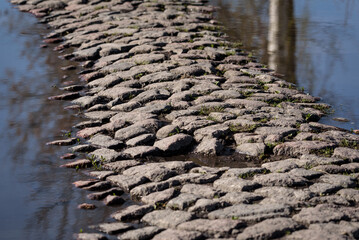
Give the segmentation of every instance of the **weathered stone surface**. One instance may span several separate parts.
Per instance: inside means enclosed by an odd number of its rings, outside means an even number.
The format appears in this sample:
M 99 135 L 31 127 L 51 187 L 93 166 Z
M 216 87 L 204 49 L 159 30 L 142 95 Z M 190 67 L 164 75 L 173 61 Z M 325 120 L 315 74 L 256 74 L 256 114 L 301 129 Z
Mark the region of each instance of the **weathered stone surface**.
M 321 176 L 319 180 L 319 181 L 330 184 L 333 186 L 338 186 L 343 188 L 347 188 L 356 187 L 357 185 L 355 181 L 355 179 L 350 176 L 343 175 L 337 174 L 326 174 L 322 176 Z
M 216 210 L 223 207 L 229 206 L 230 205 L 225 202 L 222 202 L 217 199 L 198 199 L 195 204 L 189 208 L 188 209 L 189 212 L 192 212 L 196 214 L 197 216 L 206 217 L 209 212 Z
M 108 136 L 101 134 L 97 134 L 91 138 L 88 142 L 93 145 L 102 148 L 106 148 L 115 149 L 120 147 L 122 143 L 121 141 L 115 140 L 112 138 Z
M 124 199 L 118 196 L 110 195 L 106 197 L 103 201 L 105 205 L 110 206 L 123 204 L 125 201 Z
M 264 220 L 269 218 L 280 217 L 287 217 L 290 215 L 291 211 L 290 207 L 282 204 L 255 204 L 251 205 L 243 204 L 240 204 L 222 209 L 217 210 L 209 213 L 208 216 L 209 219 L 219 219 L 228 218 L 237 219 L 250 222 L 256 222 Z
M 230 192 L 220 198 L 221 201 L 229 203 L 233 205 L 244 203 L 242 204 L 251 204 L 252 202 L 262 200 L 263 198 L 261 195 L 249 192 Z
M 230 168 L 221 176 L 225 178 L 228 177 L 237 177 L 245 179 L 248 178 L 252 177 L 257 174 L 264 173 L 266 169 L 262 168 Z
M 133 230 L 127 231 L 127 232 L 120 235 L 119 238 L 125 240 L 143 240 L 150 239 L 156 235 L 158 233 L 162 231 L 163 230 L 159 228 L 154 226 L 148 226 L 150 227 L 145 227 Z
M 158 227 L 165 228 L 174 228 L 178 225 L 184 222 L 188 221 L 192 219 L 192 214 L 187 212 L 182 211 L 164 210 L 156 210 L 145 215 L 142 219 L 142 221 L 150 225 L 154 225 Z
M 166 207 L 167 209 L 178 210 L 184 210 L 191 206 L 195 204 L 196 200 L 198 200 L 200 197 L 197 195 L 192 194 L 188 193 L 181 193 L 180 195 L 172 199 L 167 203 Z
M 121 156 L 122 155 L 114 150 L 105 148 L 101 148 L 89 153 L 89 157 L 90 156 L 95 159 L 102 162 L 102 163 L 109 162 L 113 162 L 120 158 Z
M 265 186 L 283 186 L 287 187 L 302 186 L 308 185 L 308 180 L 300 176 L 290 175 L 292 174 L 286 173 L 269 173 L 271 174 L 263 175 L 255 175 L 253 181 Z
M 322 223 L 330 222 L 335 221 L 339 221 L 345 219 L 345 215 L 341 210 L 333 208 L 327 205 L 317 205 L 316 207 L 302 208 L 300 212 L 297 214 L 293 216 L 293 219 L 298 222 L 305 224 Z
M 124 232 L 132 228 L 134 228 L 130 225 L 125 223 L 119 222 L 116 222 L 112 223 L 106 223 L 98 225 L 97 227 L 99 230 L 108 234 L 118 234 L 116 233 Z
M 343 147 L 339 147 L 334 150 L 333 157 L 336 157 L 342 159 L 347 159 L 351 161 L 358 162 L 359 160 L 359 151 L 354 149 Z
M 102 165 L 103 169 L 111 170 L 118 173 L 122 173 L 125 170 L 131 167 L 133 167 L 141 164 L 142 163 L 136 160 L 123 160 L 121 161 L 113 162 L 104 164 Z
M 170 239 L 175 240 L 199 240 L 204 238 L 200 232 L 190 231 L 184 231 L 178 230 L 168 229 L 156 235 L 153 239 L 154 240 L 166 240 Z
M 295 206 L 302 205 L 312 198 L 315 195 L 307 189 L 295 189 L 291 188 L 274 186 L 275 187 L 265 187 L 255 190 L 255 192 L 254 193 L 260 196 L 267 197 L 261 202 L 264 203 L 268 203 L 268 204 L 281 202 L 279 203 L 285 204 L 291 206 Z
M 119 196 L 123 194 L 123 191 L 121 189 L 117 188 L 111 188 L 111 189 L 101 192 L 92 193 L 86 196 L 90 199 L 93 200 L 99 200 L 103 199 L 109 195 L 115 195 Z
M 170 188 L 162 191 L 156 192 L 155 192 L 141 198 L 141 201 L 147 204 L 154 205 L 159 205 L 163 204 L 167 202 L 176 195 L 176 192 L 174 188 Z
M 131 158 L 138 158 L 145 157 L 149 155 L 155 155 L 157 151 L 158 153 L 158 149 L 157 147 L 149 146 L 135 146 L 137 147 L 132 147 L 124 150 L 122 153 L 126 156 L 130 157 Z
M 276 218 L 274 219 L 268 219 L 256 224 L 252 226 L 247 227 L 241 234 L 237 235 L 237 240 L 248 239 L 269 239 L 278 238 L 283 236 L 287 234 L 287 232 L 292 232 L 302 227 L 301 225 L 294 221 L 290 218 Z
M 130 191 L 131 196 L 134 198 L 136 198 L 148 195 L 154 192 L 161 191 L 165 190 L 172 187 L 178 186 L 181 184 L 179 180 L 171 178 L 165 181 L 159 182 L 155 182 L 144 184 L 141 185 L 134 188 Z
M 221 192 L 207 185 L 193 184 L 186 184 L 182 187 L 181 192 L 184 193 L 188 193 L 193 194 L 206 198 L 213 198 L 216 196 L 220 196 L 221 194 Z
M 87 159 L 79 159 L 81 160 L 76 160 L 76 161 L 61 165 L 60 167 L 73 168 L 84 168 L 92 165 L 91 161 Z
M 108 239 L 105 235 L 96 233 L 80 233 L 76 235 L 76 239 L 79 240 L 106 240 Z
M 265 153 L 266 145 L 263 143 L 244 143 L 238 146 L 237 145 L 236 151 L 240 153 L 247 154 L 253 156 L 258 156 Z
M 237 177 L 230 177 L 228 178 L 223 178 L 216 180 L 213 184 L 214 188 L 218 189 L 225 192 L 233 192 L 250 191 L 260 187 L 262 186 L 256 182 L 249 180 L 242 179 Z
M 152 145 L 155 140 L 155 135 L 153 134 L 145 134 L 138 136 L 127 141 L 126 144 L 128 146 L 148 145 Z
M 337 186 L 326 183 L 315 183 L 309 187 L 309 189 L 310 191 L 319 195 L 329 194 L 333 193 L 337 191 L 342 187 L 338 186 Z
M 110 176 L 106 179 L 109 181 L 118 186 L 125 191 L 129 192 L 131 189 L 137 186 L 147 182 L 149 181 L 148 178 L 147 178 L 143 176 L 135 176 L 117 175 L 113 175 L 115 176 Z
M 127 221 L 141 218 L 146 214 L 154 210 L 154 209 L 153 205 L 141 205 L 143 206 L 136 205 L 132 205 L 128 207 L 113 214 L 112 215 L 113 218 L 120 221 Z
M 155 142 L 154 146 L 165 152 L 174 152 L 182 150 L 184 150 L 189 147 L 193 140 L 193 139 L 190 135 L 184 134 L 176 134 L 176 135 L 165 138 L 159 141 Z
M 355 189 L 342 189 L 338 191 L 337 194 L 341 196 L 347 200 L 349 201 L 358 203 L 359 201 L 359 191 Z
M 176 228 L 180 230 L 191 231 L 195 231 L 202 232 L 204 236 L 223 237 L 229 236 L 233 233 L 231 232 L 235 229 L 238 229 L 246 225 L 243 222 L 238 220 L 224 219 L 209 220 L 207 219 L 197 219 L 191 221 L 180 224 L 180 225 Z
M 124 141 L 138 136 L 143 134 L 147 134 L 150 133 L 146 128 L 136 125 L 131 125 L 131 126 L 123 128 L 115 132 L 115 139 L 122 141 Z
M 309 154 L 317 152 L 324 149 L 332 148 L 338 146 L 334 143 L 332 143 L 317 141 L 300 141 L 296 142 L 287 142 L 276 146 L 273 151 L 275 155 L 279 155 L 292 156 L 294 157 L 299 156 L 305 154 Z
M 266 163 L 262 164 L 262 167 L 267 169 L 271 171 L 271 172 L 275 172 L 279 173 L 283 172 L 287 172 L 293 169 L 298 168 L 298 166 L 296 163 L 296 159 L 288 159 L 284 160 L 280 160 L 280 161 Z
M 224 141 L 219 140 L 215 138 L 211 138 L 205 137 L 201 142 L 193 151 L 193 153 L 199 154 L 210 155 L 219 155 L 219 154 L 223 149 L 224 147 L 222 143 Z
M 89 186 L 83 188 L 84 190 L 95 191 L 102 191 L 107 190 L 111 188 L 111 186 L 110 182 L 106 181 L 98 181 L 100 182 L 96 182 L 96 183 Z

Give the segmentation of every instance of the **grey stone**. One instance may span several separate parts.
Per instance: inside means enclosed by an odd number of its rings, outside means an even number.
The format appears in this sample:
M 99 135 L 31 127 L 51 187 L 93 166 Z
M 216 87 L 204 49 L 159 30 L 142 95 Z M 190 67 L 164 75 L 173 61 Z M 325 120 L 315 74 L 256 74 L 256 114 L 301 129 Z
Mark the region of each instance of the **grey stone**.
M 207 219 L 197 219 L 191 221 L 180 224 L 180 225 L 176 228 L 180 230 L 191 231 L 195 231 L 202 232 L 204 236 L 224 237 L 231 236 L 234 229 L 238 229 L 246 225 L 243 222 L 238 220 L 224 219 L 209 220 Z
M 116 114 L 115 112 L 109 111 L 91 111 L 93 112 L 88 112 L 84 113 L 84 116 L 87 118 L 94 120 L 102 120 L 102 121 L 110 118 Z
M 126 240 L 145 240 L 150 239 L 163 230 L 159 228 L 152 226 L 147 226 L 149 227 L 145 227 L 133 230 L 127 231 L 127 232 L 120 235 L 119 234 L 119 239 Z
M 93 145 L 97 147 L 103 148 L 107 148 L 114 149 L 119 148 L 122 144 L 122 142 L 117 140 L 115 140 L 109 136 L 108 136 L 101 134 L 97 134 L 91 138 L 88 142 Z
M 139 158 L 144 157 L 150 155 L 154 155 L 158 152 L 158 148 L 157 147 L 149 146 L 135 146 L 137 147 L 132 147 L 124 150 L 122 153 L 126 156 L 128 156 L 132 158 Z
M 141 198 L 141 201 L 147 204 L 154 205 L 160 205 L 165 203 L 175 196 L 176 192 L 174 188 L 170 188 L 162 191 L 154 192 L 148 195 Z
M 173 176 L 177 175 L 177 173 L 171 169 L 167 168 L 160 163 L 150 163 L 148 164 L 131 167 L 123 172 L 123 175 L 132 176 L 143 176 L 154 182 L 157 182 L 165 180 Z
M 78 233 L 80 234 L 76 234 L 76 239 L 79 240 L 106 240 L 108 239 L 105 235 L 97 233 Z
M 214 125 L 206 127 L 199 129 L 194 132 L 194 137 L 197 142 L 201 141 L 202 139 L 206 137 L 213 138 L 223 138 L 228 135 L 229 131 L 229 127 L 224 125 L 221 125 L 217 124 L 219 125 Z
M 263 198 L 261 195 L 249 192 L 230 192 L 223 196 L 224 197 L 219 198 L 221 201 L 229 203 L 232 205 L 241 204 L 241 203 L 246 204 L 251 204 L 252 202 L 262 200 Z
M 322 223 L 324 223 L 334 221 L 339 221 L 345 219 L 345 215 L 340 209 L 336 209 L 331 207 L 327 205 L 317 205 L 316 207 L 302 208 L 300 212 L 297 214 L 293 216 L 293 219 L 298 222 L 305 224 Z
M 338 186 L 343 188 L 347 188 L 356 187 L 357 185 L 355 181 L 355 179 L 350 176 L 343 175 L 337 174 L 326 174 L 322 176 L 321 176 L 319 180 L 321 182 L 327 183 L 332 185 L 333 186 Z
M 319 172 L 317 171 L 309 170 L 302 168 L 295 168 L 290 171 L 289 170 L 289 174 L 296 176 L 304 177 L 305 178 L 309 180 L 318 178 L 324 174 L 324 173 Z
M 237 235 L 237 240 L 248 239 L 272 239 L 281 237 L 287 234 L 287 232 L 292 232 L 298 229 L 303 227 L 303 226 L 294 221 L 290 218 L 277 218 L 273 219 L 268 219 L 254 225 L 247 227 L 241 234 Z
M 123 191 L 121 189 L 117 188 L 111 188 L 111 189 L 101 192 L 92 193 L 86 196 L 90 199 L 93 200 L 99 200 L 103 199 L 109 195 L 116 195 L 118 196 L 123 194 Z
M 88 167 L 92 165 L 91 161 L 87 159 L 81 159 L 68 163 L 62 165 L 59 167 L 74 168 L 84 168 Z
M 188 193 L 181 193 L 180 195 L 172 199 L 167 203 L 166 207 L 167 209 L 178 210 L 184 210 L 191 206 L 195 204 L 196 200 L 198 200 L 200 197 L 197 195 L 192 194 Z
M 219 155 L 220 153 L 223 149 L 224 148 L 223 141 L 219 140 L 215 138 L 211 138 L 205 137 L 205 138 L 201 140 L 200 144 L 193 150 L 193 153 L 197 154 L 210 155 Z
M 321 195 L 323 196 L 313 197 L 313 198 L 309 200 L 308 204 L 312 206 L 314 206 L 320 204 L 328 204 L 332 206 L 350 206 L 350 203 L 344 198 L 338 195 L 324 195 L 326 196 Z
M 132 228 L 134 228 L 130 225 L 125 223 L 118 222 L 115 222 L 111 223 L 104 223 L 97 226 L 97 227 L 99 230 L 108 234 L 116 234 L 122 232 L 124 232 Z
M 103 201 L 106 206 L 110 206 L 123 204 L 126 201 L 122 198 L 118 196 L 110 195 L 106 197 Z
M 200 184 L 212 183 L 220 177 L 216 174 L 209 173 L 205 174 L 199 173 L 186 173 L 188 174 L 184 174 L 171 178 L 172 181 L 177 181 L 181 184 L 191 183 Z
M 285 237 L 284 239 L 293 240 L 311 239 L 314 240 L 320 240 L 324 239 L 329 240 L 345 240 L 348 238 L 338 233 L 325 231 L 326 230 L 319 230 L 305 229 L 303 230 L 297 231 Z
M 299 206 L 304 204 L 311 199 L 314 195 L 314 194 L 307 189 L 296 189 L 284 187 L 279 187 L 276 186 L 272 187 L 265 187 L 255 190 L 254 194 L 261 195 L 259 196 L 267 197 L 260 203 L 268 203 L 266 204 L 276 203 L 280 202 L 280 203 L 295 207 L 299 205 Z
M 309 230 L 315 230 L 319 232 L 323 232 L 324 231 L 328 233 L 332 233 L 335 234 L 339 233 L 343 237 L 347 237 L 350 239 L 357 239 L 359 236 L 359 224 L 356 222 L 354 222 L 340 221 L 339 224 L 332 223 L 318 224 L 313 224 L 309 226 Z
M 199 240 L 204 238 L 200 232 L 190 231 L 185 231 L 170 229 L 168 229 L 156 235 L 153 239 L 154 240 L 167 240 L 169 239 L 174 240 Z
M 302 167 L 309 168 L 311 168 L 320 165 L 337 164 L 341 164 L 345 163 L 345 161 L 339 158 L 329 157 L 323 157 L 314 155 L 310 154 L 312 155 L 305 154 L 300 157 L 300 161 L 297 161 L 297 164 Z
M 154 142 L 155 138 L 154 134 L 144 134 L 137 137 L 131 139 L 126 142 L 126 145 L 129 146 L 147 145 L 150 145 Z
M 151 132 L 145 128 L 137 125 L 132 125 L 127 127 L 126 127 L 116 131 L 115 135 L 115 139 L 122 141 L 124 141 L 138 136 L 143 134 L 147 134 Z
M 88 173 L 90 174 L 88 175 L 95 177 L 100 180 L 106 180 L 107 177 L 115 174 L 115 172 L 111 171 L 93 171 Z
M 182 211 L 162 210 L 156 210 L 145 215 L 142 219 L 142 221 L 150 225 L 154 225 L 158 227 L 165 228 L 174 228 L 178 225 L 184 222 L 188 221 L 192 219 L 192 214 L 187 212 Z
M 143 206 L 136 205 L 132 205 L 115 213 L 111 215 L 113 218 L 119 221 L 129 221 L 142 218 L 144 215 L 154 210 L 154 209 L 153 205 L 141 205 Z
M 285 205 L 281 204 L 277 204 L 273 203 L 274 204 L 254 204 L 250 205 L 246 204 L 240 204 L 217 210 L 209 213 L 208 216 L 209 219 L 218 219 L 229 218 L 242 220 L 248 222 L 256 222 L 271 218 L 280 217 L 289 217 L 291 212 L 291 208 Z
M 327 183 L 315 183 L 309 187 L 309 189 L 310 191 L 319 195 L 321 195 L 330 194 L 335 192 L 341 189 L 341 187 L 339 186 L 334 185 Z
M 230 168 L 221 176 L 224 177 L 237 177 L 245 179 L 248 178 L 252 177 L 257 174 L 264 173 L 266 170 L 263 168 Z
M 177 151 L 184 150 L 189 147 L 193 140 L 193 139 L 190 135 L 184 134 L 176 134 L 176 135 L 165 138 L 156 142 L 155 142 L 154 146 L 165 152 L 173 152 Z
M 111 188 L 111 186 L 110 182 L 106 181 L 99 181 L 101 182 L 96 182 L 96 183 L 86 187 L 83 187 L 84 190 L 95 191 L 102 191 L 107 190 Z
M 288 173 L 269 173 L 271 174 L 263 175 L 255 175 L 253 181 L 265 186 L 282 186 L 287 187 L 304 186 L 309 184 L 308 180 L 300 176 L 295 176 Z
M 219 200 L 217 199 L 198 199 L 194 205 L 188 208 L 188 211 L 191 212 L 195 213 L 197 216 L 206 217 L 207 213 L 229 205 L 224 202 L 217 201 Z
M 237 145 L 240 145 L 246 143 L 263 143 L 264 141 L 264 136 L 259 135 L 251 133 L 237 133 L 233 135 L 235 141 Z
M 180 130 L 177 126 L 173 125 L 169 125 L 165 126 L 161 128 L 157 131 L 156 136 L 158 139 L 162 139 L 178 133 L 180 132 Z
M 93 158 L 102 162 L 103 163 L 109 162 L 113 162 L 117 160 L 121 157 L 121 156 L 122 155 L 114 150 L 105 148 L 101 148 L 89 153 L 89 156 L 93 157 Z
M 221 192 L 217 190 L 212 187 L 207 185 L 193 184 L 186 184 L 182 187 L 181 192 L 182 193 L 188 193 L 193 194 L 206 198 L 214 198 L 216 195 L 217 197 L 221 195 Z
M 125 170 L 131 167 L 133 167 L 141 164 L 142 163 L 136 160 L 122 160 L 120 161 L 103 164 L 102 167 L 104 169 L 111 170 L 117 173 L 121 173 Z
M 285 159 L 287 160 L 282 160 L 274 162 L 264 163 L 261 167 L 269 170 L 272 172 L 276 172 L 280 173 L 283 172 L 287 172 L 293 169 L 298 168 L 298 166 L 296 163 L 296 159 Z
M 171 178 L 167 180 L 166 181 L 143 184 L 134 188 L 130 191 L 131 197 L 136 198 L 137 198 L 151 194 L 151 193 L 165 190 L 169 188 L 177 186 L 181 184 L 179 180 Z
M 133 188 L 137 186 L 145 183 L 149 181 L 148 178 L 147 178 L 143 176 L 135 176 L 117 175 L 113 175 L 115 176 L 110 176 L 106 179 L 109 181 L 118 186 L 125 191 L 128 192 Z
M 294 157 L 299 156 L 305 154 L 309 154 L 313 153 L 318 152 L 321 150 L 336 147 L 336 143 L 332 143 L 317 141 L 300 141 L 296 142 L 287 142 L 277 145 L 273 150 L 274 154 L 277 155 L 293 156 Z
M 347 200 L 351 202 L 355 202 L 358 203 L 359 201 L 359 191 L 355 189 L 342 189 L 338 191 L 337 194 L 341 196 Z
M 257 156 L 261 155 L 265 153 L 266 145 L 263 143 L 244 143 L 238 146 L 237 146 L 236 150 L 237 152 L 253 156 Z
M 358 162 L 359 160 L 359 152 L 358 150 L 344 147 L 339 147 L 334 150 L 333 157 L 335 157 L 343 159 L 347 159 L 351 161 Z
M 346 173 L 355 173 L 359 172 L 359 163 L 355 162 L 354 163 L 350 163 L 341 165 L 341 166 Z
M 250 180 L 247 180 L 236 177 L 230 177 L 228 178 L 223 178 L 216 180 L 213 184 L 214 188 L 218 189 L 225 192 L 236 192 L 247 191 L 251 191 L 257 188 L 261 187 L 261 185 L 257 183 Z

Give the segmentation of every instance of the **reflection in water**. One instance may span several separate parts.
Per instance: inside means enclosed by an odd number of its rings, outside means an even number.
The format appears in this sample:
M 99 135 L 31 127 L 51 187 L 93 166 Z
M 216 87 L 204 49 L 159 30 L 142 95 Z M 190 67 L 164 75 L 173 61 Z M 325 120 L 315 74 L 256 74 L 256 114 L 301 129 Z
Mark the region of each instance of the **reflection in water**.
M 295 24 L 293 4 L 293 0 L 270 0 L 269 15 L 268 40 L 268 46 L 267 50 L 268 56 L 268 64 L 269 68 L 274 69 L 278 72 L 283 74 L 286 76 L 286 80 L 295 83 L 295 46 Z
M 69 130 L 77 119 L 68 112 L 63 111 L 63 103 L 47 101 L 47 97 L 61 93 L 58 89 L 51 86 L 62 86 L 64 72 L 60 68 L 71 63 L 63 60 L 59 61 L 58 57 L 52 50 L 38 48 L 41 44 L 41 35 L 45 34 L 45 26 L 37 24 L 34 17 L 12 8 L 8 2 L 0 1 L 0 127 L 0 187 L 2 191 L 0 199 L 0 239 L 71 239 L 73 233 L 85 228 L 89 225 L 104 221 L 115 210 L 107 207 L 101 207 L 91 212 L 75 209 L 78 204 L 87 201 L 86 196 L 87 192 L 72 188 L 71 183 L 84 177 L 72 170 L 57 168 L 61 164 L 59 156 L 66 151 L 66 148 L 48 147 L 45 143 L 61 136 L 61 129 Z M 74 78 L 65 80 L 79 80 L 73 73 Z
M 340 123 L 332 121 L 332 116 L 323 118 L 323 122 L 350 129 L 359 129 L 359 109 L 356 107 L 359 103 L 357 91 L 359 87 L 359 82 L 356 63 L 359 55 L 359 2 L 354 0 L 212 0 L 211 3 L 219 7 L 217 18 L 226 26 L 228 36 L 233 40 L 242 42 L 247 51 L 253 51 L 260 61 L 284 75 L 286 80 L 295 83 L 313 95 L 322 97 L 324 102 L 331 104 L 335 111 L 334 115 L 349 118 L 351 123 Z

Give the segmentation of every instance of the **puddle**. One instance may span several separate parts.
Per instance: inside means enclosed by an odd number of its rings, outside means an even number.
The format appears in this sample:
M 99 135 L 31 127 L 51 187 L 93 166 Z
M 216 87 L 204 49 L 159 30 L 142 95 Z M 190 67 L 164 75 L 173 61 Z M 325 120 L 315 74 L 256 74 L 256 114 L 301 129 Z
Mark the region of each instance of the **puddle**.
M 211 0 L 210 3 L 221 8 L 217 12 L 217 19 L 223 23 L 227 33 L 232 40 L 241 42 L 247 51 L 258 57 L 260 62 L 284 75 L 286 80 L 296 84 L 312 95 L 321 97 L 323 102 L 330 104 L 334 110 L 334 114 L 323 118 L 321 122 L 349 129 L 359 129 L 359 96 L 358 92 L 359 86 L 359 79 L 357 74 L 359 51 L 359 2 L 355 0 Z M 338 122 L 333 120 L 334 117 L 343 117 L 349 119 L 349 122 Z

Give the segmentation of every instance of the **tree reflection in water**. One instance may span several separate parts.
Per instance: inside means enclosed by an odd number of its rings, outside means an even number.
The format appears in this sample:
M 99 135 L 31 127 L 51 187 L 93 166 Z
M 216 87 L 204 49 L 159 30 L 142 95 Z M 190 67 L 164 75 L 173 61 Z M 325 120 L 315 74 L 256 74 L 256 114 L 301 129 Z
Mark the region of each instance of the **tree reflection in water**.
M 41 35 L 46 33 L 44 25 L 36 24 L 36 19 L 28 14 L 22 13 L 15 9 L 6 1 L 0 1 L 0 8 L 0 119 L 0 186 L 2 191 L 0 201 L 1 210 L 0 227 L 1 239 L 71 239 L 73 233 L 88 226 L 105 220 L 115 209 L 99 208 L 91 212 L 83 211 L 76 209 L 76 205 L 85 201 L 87 192 L 72 188 L 72 183 L 83 176 L 70 170 L 58 168 L 61 163 L 59 156 L 66 151 L 66 147 L 62 148 L 45 146 L 46 142 L 62 136 L 61 130 L 68 130 L 79 120 L 63 109 L 65 103 L 47 101 L 48 96 L 60 94 L 59 90 L 53 86 L 62 86 L 64 72 L 60 68 L 72 63 L 58 59 L 58 55 L 50 49 L 41 49 Z M 73 77 L 65 80 L 78 80 L 74 73 Z
M 224 23 L 227 33 L 232 40 L 241 41 L 247 51 L 253 51 L 261 63 L 266 64 L 277 72 L 285 75 L 285 79 L 305 88 L 311 94 L 322 97 L 324 101 L 330 104 L 334 107 L 337 116 L 343 116 L 348 118 L 353 122 L 348 124 L 334 122 L 329 118 L 323 118 L 324 122 L 347 128 L 359 128 L 359 111 L 356 107 L 359 102 L 356 91 L 359 87 L 359 82 L 356 77 L 356 67 L 354 63 L 359 56 L 359 16 L 355 13 L 359 12 L 359 2 L 354 0 L 225 0 L 212 0 L 211 3 L 219 7 L 217 18 Z

